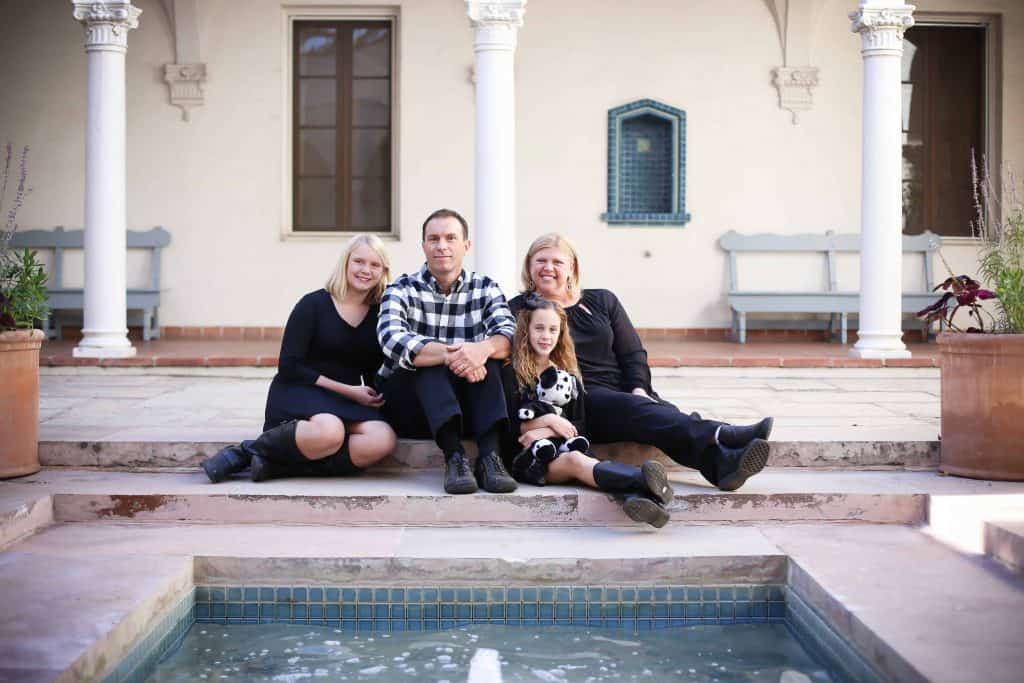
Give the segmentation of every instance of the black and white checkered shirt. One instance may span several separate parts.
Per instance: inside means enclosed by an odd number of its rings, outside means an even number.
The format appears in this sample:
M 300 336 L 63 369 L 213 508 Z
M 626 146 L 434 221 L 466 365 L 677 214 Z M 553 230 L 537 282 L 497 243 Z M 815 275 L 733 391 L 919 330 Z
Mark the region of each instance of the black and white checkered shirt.
M 515 323 L 504 296 L 496 282 L 485 276 L 463 270 L 447 295 L 439 290 L 436 280 L 425 265 L 416 273 L 403 275 L 385 289 L 382 300 L 376 332 L 386 360 L 378 373 L 381 379 L 389 377 L 397 367 L 413 370 L 415 357 L 428 342 L 451 344 L 482 341 L 486 338 L 500 334 L 512 340 L 515 330 Z

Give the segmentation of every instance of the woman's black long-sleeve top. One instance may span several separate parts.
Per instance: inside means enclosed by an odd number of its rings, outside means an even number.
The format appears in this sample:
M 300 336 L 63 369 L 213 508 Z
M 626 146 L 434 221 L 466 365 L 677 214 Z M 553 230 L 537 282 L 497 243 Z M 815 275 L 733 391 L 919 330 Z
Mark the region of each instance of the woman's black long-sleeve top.
M 636 330 L 615 294 L 605 289 L 584 289 L 580 299 L 576 304 L 565 309 L 580 369 L 587 389 L 601 387 L 627 392 L 640 387 L 653 396 L 647 353 Z M 512 312 L 517 315 L 524 305 L 524 295 L 520 294 L 508 302 Z
M 291 384 L 314 385 L 320 375 L 347 384 L 372 386 L 377 372 L 383 361 L 383 355 L 376 337 L 376 323 L 380 306 L 370 306 L 365 318 L 360 324 L 354 327 L 341 318 L 329 293 L 324 288 L 303 296 L 295 306 L 288 320 L 283 336 L 276 380 Z

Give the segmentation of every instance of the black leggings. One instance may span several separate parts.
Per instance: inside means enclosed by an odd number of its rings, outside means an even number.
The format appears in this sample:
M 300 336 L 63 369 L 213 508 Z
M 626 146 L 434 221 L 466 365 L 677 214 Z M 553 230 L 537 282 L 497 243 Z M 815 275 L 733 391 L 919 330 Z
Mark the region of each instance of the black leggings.
M 704 419 L 697 413 L 686 414 L 670 403 L 603 387 L 588 387 L 585 394 L 585 406 L 588 434 L 594 443 L 634 442 L 657 447 L 678 464 L 698 470 L 711 484 L 717 484 L 717 461 L 714 437 L 717 429 L 723 423 Z

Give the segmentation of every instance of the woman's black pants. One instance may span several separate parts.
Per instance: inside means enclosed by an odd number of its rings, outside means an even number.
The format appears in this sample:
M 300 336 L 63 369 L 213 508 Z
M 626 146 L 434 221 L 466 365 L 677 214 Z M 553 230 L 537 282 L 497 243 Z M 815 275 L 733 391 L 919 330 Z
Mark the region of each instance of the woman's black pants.
M 718 460 L 714 436 L 717 429 L 723 423 L 704 419 L 697 413 L 685 414 L 671 403 L 602 387 L 588 387 L 585 394 L 585 408 L 588 434 L 594 443 L 635 442 L 657 447 L 678 464 L 698 470 L 711 484 L 717 484 L 718 478 L 717 468 Z
M 487 373 L 485 379 L 479 382 L 469 382 L 452 373 L 445 365 L 418 368 L 414 371 L 398 369 L 384 382 L 383 391 L 385 402 L 382 411 L 399 436 L 410 438 L 434 438 L 441 427 L 454 418 L 458 418 L 461 436 L 478 438 L 501 422 L 503 427 L 508 419 L 499 361 L 489 359 L 486 364 Z

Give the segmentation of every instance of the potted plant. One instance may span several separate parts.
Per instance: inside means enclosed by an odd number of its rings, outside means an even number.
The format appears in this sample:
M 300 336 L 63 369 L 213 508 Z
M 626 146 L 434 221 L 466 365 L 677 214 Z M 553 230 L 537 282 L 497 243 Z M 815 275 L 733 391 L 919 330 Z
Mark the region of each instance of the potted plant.
M 976 170 L 971 174 L 976 188 L 976 218 L 972 229 L 982 240 L 978 272 L 991 289 L 982 288 L 981 283 L 965 275 L 950 277 L 936 288 L 946 290 L 940 300 L 917 314 L 927 321 L 942 320 L 951 331 L 939 335 L 941 379 L 941 472 L 979 479 L 1024 480 L 1024 211 L 1012 173 L 1007 167 L 1001 202 L 994 191 L 991 179 L 983 169 L 980 181 Z M 970 323 L 965 329 L 955 323 L 954 315 L 965 308 Z M 991 315 L 980 302 L 992 298 L 997 313 Z
M 20 171 L 11 206 L 5 212 L 4 207 L 12 157 L 11 145 L 7 144 L 0 179 L 0 215 L 4 216 L 3 230 L 0 234 L 0 436 L 0 479 L 35 473 L 40 469 L 38 456 L 39 352 L 44 334 L 33 325 L 46 315 L 46 272 L 31 250 L 17 252 L 10 248 L 11 239 L 17 228 L 16 219 L 18 211 L 29 191 L 26 187 L 26 166 L 29 148 L 25 147 L 19 156 Z

